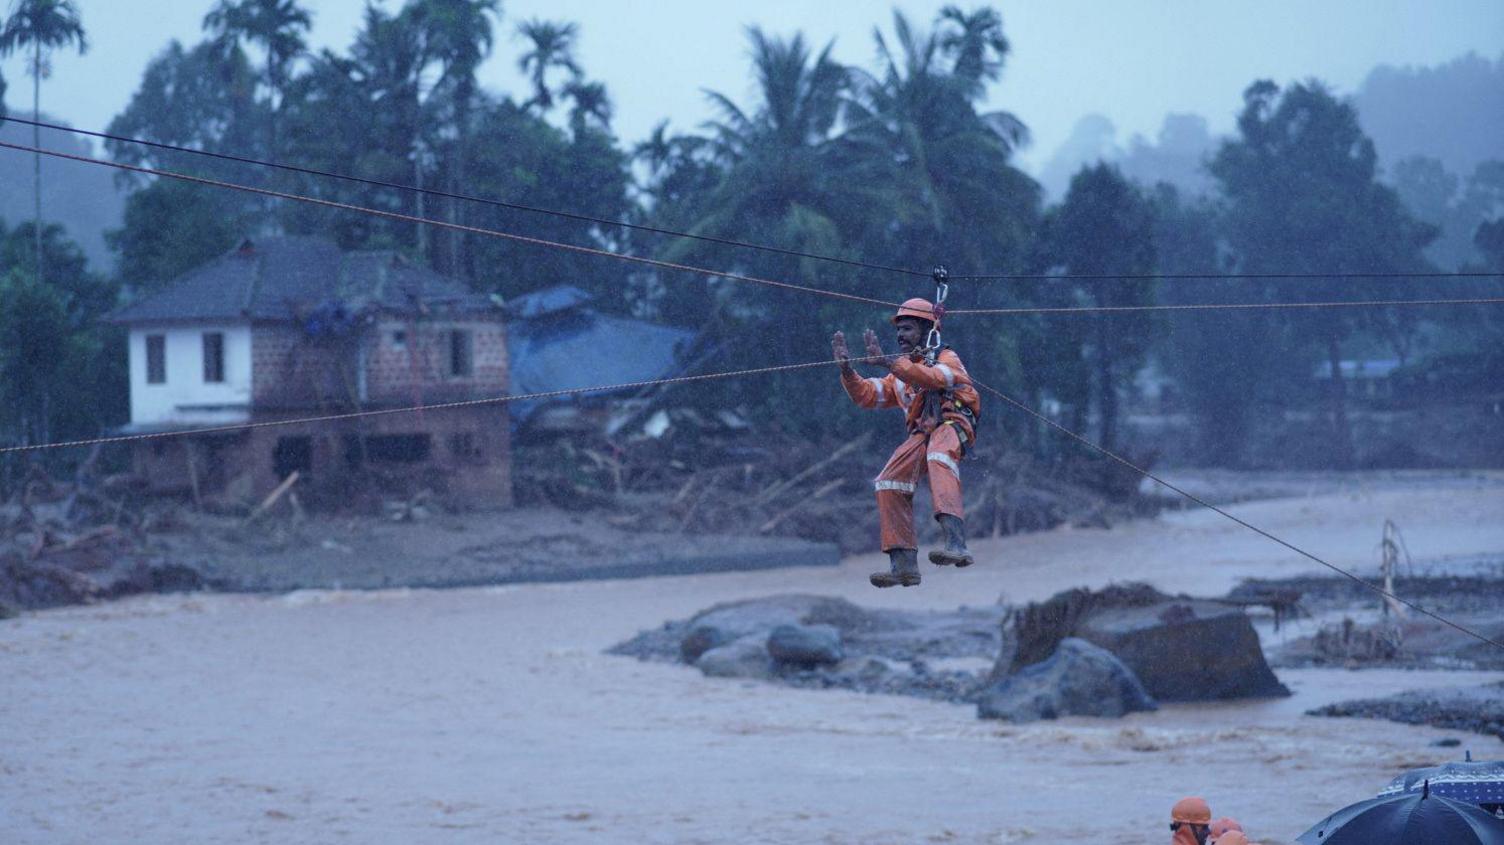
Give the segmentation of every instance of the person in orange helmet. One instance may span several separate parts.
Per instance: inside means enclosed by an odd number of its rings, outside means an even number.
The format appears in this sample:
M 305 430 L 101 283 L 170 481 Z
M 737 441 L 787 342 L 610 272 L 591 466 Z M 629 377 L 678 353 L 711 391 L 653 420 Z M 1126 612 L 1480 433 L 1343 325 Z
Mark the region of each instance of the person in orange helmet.
M 981 402 L 958 355 L 951 348 L 927 349 L 925 345 L 936 322 L 932 304 L 916 297 L 903 303 L 893 318 L 900 355 L 885 356 L 875 332 L 869 329 L 863 335 L 868 362 L 889 371 L 882 377 L 864 378 L 853 369 L 844 333 L 837 331 L 831 339 L 835 360 L 840 363 L 842 384 L 853 402 L 863 408 L 903 408 L 909 436 L 893 453 L 875 481 L 882 549 L 890 556 L 890 571 L 873 573 L 869 579 L 875 587 L 914 586 L 921 582 L 912 500 L 920 478 L 928 477 L 935 516 L 945 532 L 945 548 L 932 550 L 928 558 L 937 565 L 970 566 L 975 560 L 966 547 L 959 463 L 973 440 Z
M 1172 845 L 1207 845 L 1212 819 L 1208 803 L 1200 797 L 1186 797 L 1177 802 L 1172 808 L 1170 828 L 1172 832 Z
M 1211 822 L 1209 830 L 1209 837 L 1212 842 L 1219 843 L 1223 840 L 1221 838 L 1230 831 L 1235 832 L 1243 833 L 1244 830 L 1240 823 L 1229 817 L 1224 817 Z
M 1229 829 L 1219 836 L 1212 837 L 1210 841 L 1211 845 L 1248 845 L 1249 841 L 1244 832 L 1238 829 Z

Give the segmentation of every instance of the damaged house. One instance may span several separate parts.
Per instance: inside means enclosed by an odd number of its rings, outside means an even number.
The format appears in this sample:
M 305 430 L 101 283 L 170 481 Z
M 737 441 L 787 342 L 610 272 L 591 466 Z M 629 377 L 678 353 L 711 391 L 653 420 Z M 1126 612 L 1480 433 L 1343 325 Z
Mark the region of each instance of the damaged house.
M 698 348 L 699 332 L 603 313 L 592 306 L 593 295 L 572 285 L 557 285 L 514 298 L 506 304 L 510 321 L 507 342 L 513 391 L 519 394 L 656 380 L 684 374 L 684 364 Z M 514 423 L 522 436 L 572 436 L 589 433 L 616 435 L 622 426 L 635 423 L 655 432 L 656 417 L 667 419 L 667 411 L 659 411 L 651 418 L 644 412 L 653 411 L 655 390 L 630 388 L 616 391 L 598 391 L 549 400 L 521 401 L 511 406 Z
M 110 319 L 129 330 L 130 421 L 121 434 L 188 430 L 497 397 L 510 391 L 505 315 L 494 301 L 389 251 L 343 251 L 327 239 L 289 236 L 252 240 L 172 281 L 159 291 L 119 310 Z M 156 491 L 246 499 L 265 495 L 294 472 L 313 485 L 362 468 L 415 477 L 438 490 L 502 507 L 511 503 L 508 406 L 488 404 L 259 427 L 134 442 L 133 469 Z

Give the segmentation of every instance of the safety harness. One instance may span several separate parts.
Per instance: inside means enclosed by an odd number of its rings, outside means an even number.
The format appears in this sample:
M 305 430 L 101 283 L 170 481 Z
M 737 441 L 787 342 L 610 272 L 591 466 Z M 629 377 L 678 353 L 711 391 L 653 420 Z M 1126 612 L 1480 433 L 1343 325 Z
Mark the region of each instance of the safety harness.
M 967 431 L 952 420 L 945 420 L 945 412 L 954 412 L 966 418 L 974 433 L 979 417 L 971 408 L 957 398 L 952 389 L 940 391 L 925 391 L 924 406 L 920 419 L 942 419 L 941 426 L 948 425 L 954 428 L 960 441 L 963 457 L 969 449 L 972 437 L 967 436 Z M 948 272 L 943 265 L 936 265 L 931 272 L 936 285 L 936 292 L 932 311 L 934 318 L 923 349 L 925 364 L 932 367 L 937 366 L 938 356 L 942 350 L 948 348 L 941 340 L 941 322 L 945 309 L 945 302 L 948 295 Z

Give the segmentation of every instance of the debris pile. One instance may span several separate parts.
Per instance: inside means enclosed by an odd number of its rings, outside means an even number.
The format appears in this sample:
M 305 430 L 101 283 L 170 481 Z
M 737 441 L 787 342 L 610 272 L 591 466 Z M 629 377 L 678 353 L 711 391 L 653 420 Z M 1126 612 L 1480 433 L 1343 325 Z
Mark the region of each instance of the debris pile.
M 1346 577 L 1313 575 L 1277 581 L 1250 580 L 1230 592 L 1229 599 L 1243 602 L 1256 595 L 1282 594 L 1295 595 L 1299 616 L 1311 617 L 1317 623 L 1304 622 L 1294 629 L 1298 635 L 1271 648 L 1270 659 L 1275 668 L 1317 667 L 1504 670 L 1504 652 L 1432 617 L 1417 612 L 1396 613 L 1363 584 Z M 1504 619 L 1497 610 L 1504 601 L 1504 580 L 1494 573 L 1504 572 L 1504 561 L 1497 555 L 1453 562 L 1462 570 L 1478 570 L 1477 575 L 1433 574 L 1392 579 L 1390 590 L 1424 608 L 1493 640 L 1504 638 Z
M 145 551 L 147 532 L 172 528 L 173 511 L 143 512 L 127 477 L 96 478 L 97 452 L 81 465 L 71 482 L 59 482 L 33 463 L 11 497 L 0 507 L 0 615 L 23 609 L 82 603 L 140 592 L 202 588 L 203 580 L 192 568 L 161 561 Z
M 872 478 L 881 466 L 875 437 L 869 434 L 838 442 L 752 440 L 733 436 L 685 436 L 612 440 L 604 437 L 515 444 L 513 474 L 518 502 L 553 505 L 564 509 L 605 511 L 614 524 L 642 531 L 791 536 L 836 544 L 845 552 L 870 550 L 877 535 L 877 515 L 872 500 Z M 1082 459 L 1045 465 L 1021 453 L 984 446 L 962 463 L 969 530 L 973 537 L 1001 536 L 1070 524 L 1081 527 L 1102 527 L 1147 513 L 1153 504 L 1099 462 Z M 920 530 L 934 530 L 925 519 Z

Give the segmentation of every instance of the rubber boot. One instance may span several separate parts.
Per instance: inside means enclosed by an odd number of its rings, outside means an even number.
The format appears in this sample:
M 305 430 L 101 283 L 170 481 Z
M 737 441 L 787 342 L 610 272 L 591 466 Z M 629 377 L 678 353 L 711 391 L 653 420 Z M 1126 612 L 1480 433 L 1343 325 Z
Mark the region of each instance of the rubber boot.
M 947 514 L 940 514 L 937 518 L 946 536 L 944 549 L 937 549 L 929 551 L 929 560 L 936 565 L 954 565 L 961 569 L 971 565 L 975 562 L 966 545 L 963 519 Z
M 921 581 L 921 575 L 918 566 L 918 553 L 916 549 L 893 549 L 889 551 L 890 561 L 890 571 L 873 573 L 868 577 L 872 585 L 881 588 L 900 586 L 908 587 L 918 585 Z

